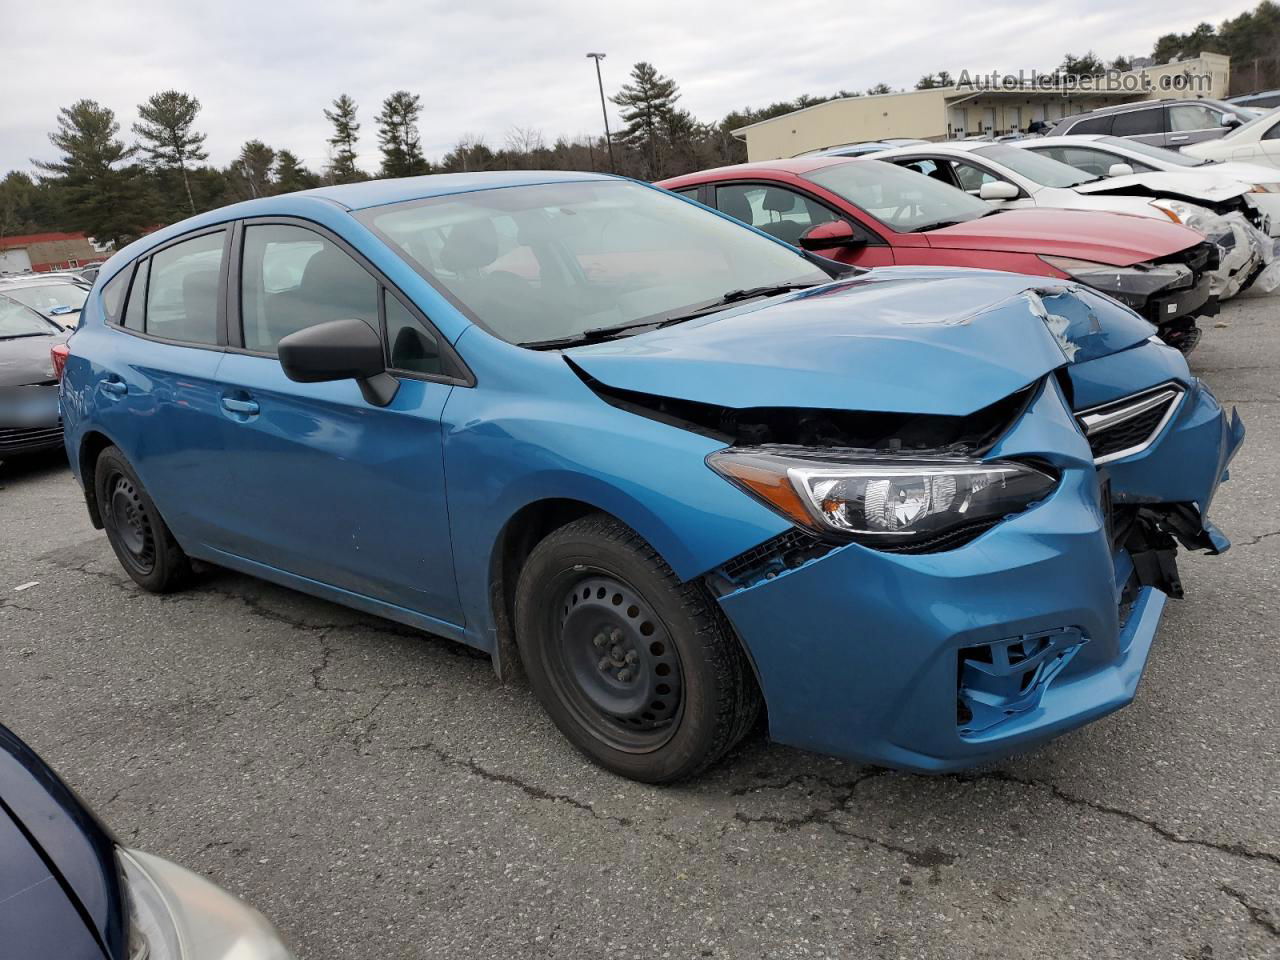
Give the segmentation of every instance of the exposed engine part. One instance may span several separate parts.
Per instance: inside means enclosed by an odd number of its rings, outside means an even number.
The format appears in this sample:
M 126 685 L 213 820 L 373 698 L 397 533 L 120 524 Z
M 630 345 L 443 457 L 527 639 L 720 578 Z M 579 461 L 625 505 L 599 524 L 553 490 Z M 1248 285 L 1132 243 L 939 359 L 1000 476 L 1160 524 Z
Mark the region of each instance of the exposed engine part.
M 1040 389 L 1039 381 L 989 406 L 964 416 L 891 413 L 784 407 L 732 408 L 613 388 L 596 380 L 566 358 L 579 377 L 607 403 L 635 414 L 703 434 L 735 446 L 794 445 L 812 448 L 841 448 L 893 453 L 918 451 L 941 455 L 979 455 L 991 447 L 1019 418 Z

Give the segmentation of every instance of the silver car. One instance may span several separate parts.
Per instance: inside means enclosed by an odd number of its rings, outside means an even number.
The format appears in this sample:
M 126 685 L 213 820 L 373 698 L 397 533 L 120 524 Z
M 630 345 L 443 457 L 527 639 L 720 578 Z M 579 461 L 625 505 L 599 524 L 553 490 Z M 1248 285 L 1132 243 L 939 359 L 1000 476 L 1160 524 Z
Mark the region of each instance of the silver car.
M 1176 149 L 1189 144 L 1220 137 L 1256 116 L 1256 112 L 1247 107 L 1210 99 L 1143 101 L 1103 108 L 1090 112 L 1064 118 L 1052 128 L 1051 135 L 1097 134 L 1128 138 L 1156 146 L 1165 146 Z

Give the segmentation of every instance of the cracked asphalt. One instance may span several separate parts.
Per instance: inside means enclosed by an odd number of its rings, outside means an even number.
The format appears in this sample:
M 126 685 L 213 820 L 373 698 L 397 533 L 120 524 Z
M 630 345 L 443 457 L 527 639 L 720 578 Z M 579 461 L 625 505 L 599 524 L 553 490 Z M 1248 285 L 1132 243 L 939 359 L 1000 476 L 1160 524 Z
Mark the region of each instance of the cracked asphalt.
M 1250 436 L 1212 513 L 1236 545 L 1226 556 L 1183 559 L 1188 600 L 1172 603 L 1134 705 L 1040 750 L 967 775 L 927 778 L 856 766 L 767 744 L 758 733 L 696 784 L 658 790 L 618 779 L 591 766 L 563 742 L 525 687 L 498 684 L 487 661 L 456 645 L 231 573 L 210 573 L 188 592 L 159 598 L 137 590 L 88 521 L 77 486 L 57 457 L 0 465 L 0 719 L 40 751 L 129 844 L 183 863 L 243 897 L 273 919 L 302 958 L 1035 958 L 1280 958 L 1280 601 L 1280 299 L 1260 298 L 1229 303 L 1193 358 L 1193 367 L 1245 418 Z

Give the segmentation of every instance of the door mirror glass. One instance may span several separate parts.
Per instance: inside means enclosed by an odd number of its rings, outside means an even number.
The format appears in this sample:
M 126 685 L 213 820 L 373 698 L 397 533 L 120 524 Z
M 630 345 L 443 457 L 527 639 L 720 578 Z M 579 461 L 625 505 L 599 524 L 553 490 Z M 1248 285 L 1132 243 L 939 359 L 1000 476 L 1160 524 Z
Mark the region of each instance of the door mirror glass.
M 989 181 L 981 184 L 978 195 L 980 199 L 988 201 L 999 200 L 1011 200 L 1017 198 L 1019 191 L 1015 185 L 1006 181 Z
M 394 397 L 398 381 L 386 373 L 382 342 L 378 333 L 366 321 L 355 318 L 328 321 L 307 327 L 285 336 L 278 343 L 278 356 L 284 373 L 291 380 L 302 383 L 326 382 L 353 379 L 358 381 L 366 401 L 383 407 Z
M 1109 166 L 1107 173 L 1107 177 L 1119 177 L 1133 175 L 1134 171 L 1133 167 L 1129 164 L 1124 162 L 1117 162 Z
M 836 220 L 810 227 L 799 237 L 799 246 L 803 249 L 812 251 L 840 247 L 846 248 L 864 246 L 867 241 L 865 237 L 857 234 L 851 224 L 843 220 Z

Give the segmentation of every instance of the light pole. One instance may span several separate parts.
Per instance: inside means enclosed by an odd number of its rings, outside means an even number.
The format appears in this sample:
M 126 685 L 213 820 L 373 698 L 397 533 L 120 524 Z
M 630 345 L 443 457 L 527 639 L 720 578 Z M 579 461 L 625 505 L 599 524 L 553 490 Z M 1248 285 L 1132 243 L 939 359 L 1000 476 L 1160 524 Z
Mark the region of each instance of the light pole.
M 605 53 L 594 52 L 585 54 L 587 58 L 594 59 L 596 68 L 600 97 L 610 164 L 610 172 L 617 173 L 608 121 L 606 102 L 603 91 L 600 62 L 606 55 Z

